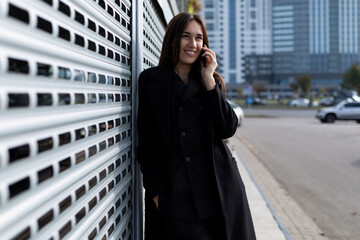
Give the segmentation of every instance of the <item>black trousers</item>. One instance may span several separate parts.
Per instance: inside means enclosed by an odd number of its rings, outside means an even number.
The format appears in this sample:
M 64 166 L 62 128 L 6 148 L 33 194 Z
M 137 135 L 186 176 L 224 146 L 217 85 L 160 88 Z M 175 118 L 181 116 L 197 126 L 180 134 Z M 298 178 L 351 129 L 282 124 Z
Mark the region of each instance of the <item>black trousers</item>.
M 225 239 L 225 233 L 222 218 L 218 215 L 202 220 L 186 220 L 188 221 L 181 220 L 161 219 L 161 231 L 164 235 L 166 240 L 221 240 Z
M 226 239 L 226 235 L 224 227 L 224 223 L 223 218 L 220 213 L 206 219 L 202 220 L 190 219 L 192 220 L 175 220 L 166 213 L 168 212 L 159 211 L 156 206 L 153 200 L 146 199 L 145 202 L 145 218 L 147 218 L 145 222 L 145 240 L 222 240 Z M 151 221 L 149 217 L 148 219 L 146 216 L 151 216 Z

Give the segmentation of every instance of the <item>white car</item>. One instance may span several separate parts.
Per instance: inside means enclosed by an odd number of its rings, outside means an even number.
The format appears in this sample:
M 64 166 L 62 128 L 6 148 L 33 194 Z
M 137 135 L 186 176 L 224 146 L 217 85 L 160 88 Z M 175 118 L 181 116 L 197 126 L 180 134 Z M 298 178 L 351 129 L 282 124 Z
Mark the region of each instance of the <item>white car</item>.
M 227 98 L 227 102 L 230 104 L 234 111 L 238 119 L 238 126 L 242 126 L 241 125 L 244 119 L 244 113 L 242 109 L 239 105 L 232 101 L 228 99 Z
M 308 107 L 310 103 L 309 99 L 303 98 L 296 98 L 298 99 L 293 99 L 288 102 L 288 105 L 292 107 Z
M 336 121 L 334 120 L 356 120 L 357 123 L 360 123 L 360 102 L 358 102 L 350 100 L 344 100 L 337 104 L 336 106 L 332 107 L 323 108 L 319 109 L 315 117 L 319 119 L 322 123 L 332 123 Z

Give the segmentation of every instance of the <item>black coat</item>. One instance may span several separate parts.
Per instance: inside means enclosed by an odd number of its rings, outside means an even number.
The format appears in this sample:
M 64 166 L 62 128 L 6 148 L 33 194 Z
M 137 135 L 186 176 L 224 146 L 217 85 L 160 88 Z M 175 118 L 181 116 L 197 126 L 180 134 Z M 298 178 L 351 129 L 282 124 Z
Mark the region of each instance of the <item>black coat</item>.
M 156 67 L 145 70 L 141 73 L 139 79 L 139 100 L 138 123 L 138 159 L 143 176 L 143 183 L 145 190 L 145 239 L 162 239 L 158 234 L 158 215 L 156 207 L 152 199 L 159 193 L 164 176 L 164 169 L 170 142 L 170 114 L 171 80 L 174 73 L 173 70 L 163 67 Z M 225 225 L 226 237 L 227 240 L 252 240 L 256 239 L 251 216 L 243 183 L 240 176 L 236 163 L 229 150 L 222 140 L 233 136 L 237 128 L 237 119 L 235 114 L 231 107 L 224 98 L 218 86 L 208 94 L 210 95 L 207 99 L 207 105 L 208 117 L 206 123 L 211 140 L 211 154 L 214 167 L 218 193 L 219 193 L 221 210 Z

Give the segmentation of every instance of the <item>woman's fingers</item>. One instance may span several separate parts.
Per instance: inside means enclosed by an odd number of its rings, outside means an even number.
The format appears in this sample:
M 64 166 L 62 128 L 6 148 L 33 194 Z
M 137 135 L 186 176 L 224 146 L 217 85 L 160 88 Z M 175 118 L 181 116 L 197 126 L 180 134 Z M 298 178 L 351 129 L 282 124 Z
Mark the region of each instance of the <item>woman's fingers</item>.
M 208 46 L 204 45 L 205 46 L 201 49 L 204 51 L 203 55 L 204 57 L 204 54 L 210 53 L 216 60 L 216 56 L 214 51 L 206 47 Z

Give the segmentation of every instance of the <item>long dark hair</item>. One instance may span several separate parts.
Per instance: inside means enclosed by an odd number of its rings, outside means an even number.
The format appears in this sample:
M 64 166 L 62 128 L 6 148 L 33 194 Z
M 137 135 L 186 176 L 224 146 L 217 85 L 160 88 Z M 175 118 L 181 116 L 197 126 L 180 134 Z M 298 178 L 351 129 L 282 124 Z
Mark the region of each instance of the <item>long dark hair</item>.
M 203 44 L 209 47 L 208 37 L 205 24 L 202 18 L 198 15 L 183 12 L 173 17 L 166 28 L 166 32 L 164 38 L 160 57 L 158 65 L 160 66 L 172 68 L 173 69 L 178 63 L 179 59 L 180 43 L 181 37 L 185 28 L 190 21 L 195 21 L 201 25 L 203 33 Z M 225 82 L 219 73 L 214 72 L 214 77 L 220 85 L 223 92 L 227 91 L 226 90 Z M 193 63 L 192 68 L 194 70 L 201 70 L 200 62 L 201 56 Z

